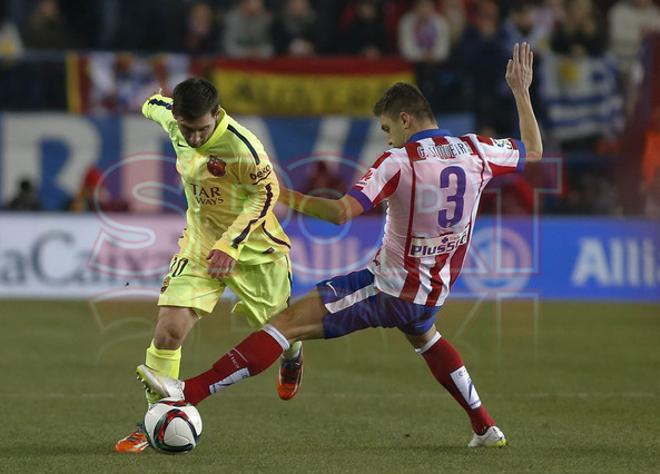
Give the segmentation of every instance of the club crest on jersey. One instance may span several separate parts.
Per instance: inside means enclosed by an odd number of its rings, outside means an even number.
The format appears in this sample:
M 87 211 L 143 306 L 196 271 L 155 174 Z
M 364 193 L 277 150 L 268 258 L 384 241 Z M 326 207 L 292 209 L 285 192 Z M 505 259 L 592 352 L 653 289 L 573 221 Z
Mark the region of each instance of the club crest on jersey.
M 494 139 L 493 141 L 495 145 L 501 148 L 507 149 L 511 150 L 514 149 L 513 145 L 510 139 L 506 138 L 508 139 Z
M 216 156 L 210 155 L 207 162 L 207 169 L 212 176 L 221 177 L 225 176 L 226 172 L 226 164 L 223 160 Z

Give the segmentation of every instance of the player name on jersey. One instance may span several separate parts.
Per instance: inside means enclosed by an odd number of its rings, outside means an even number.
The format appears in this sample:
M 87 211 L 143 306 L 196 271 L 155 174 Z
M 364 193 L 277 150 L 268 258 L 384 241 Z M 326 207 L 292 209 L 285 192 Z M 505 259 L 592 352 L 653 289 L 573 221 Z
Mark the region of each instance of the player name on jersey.
M 469 146 L 462 142 L 453 142 L 446 144 L 428 146 L 430 145 L 420 146 L 417 149 L 417 153 L 420 159 L 434 158 L 445 159 L 453 159 L 462 155 L 470 155 L 471 153 Z

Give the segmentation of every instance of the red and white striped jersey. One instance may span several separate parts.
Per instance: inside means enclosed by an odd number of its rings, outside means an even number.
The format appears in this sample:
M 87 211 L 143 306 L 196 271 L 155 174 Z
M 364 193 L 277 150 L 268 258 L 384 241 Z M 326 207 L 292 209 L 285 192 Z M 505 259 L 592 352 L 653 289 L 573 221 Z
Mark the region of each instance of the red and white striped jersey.
M 388 202 L 384 236 L 380 249 L 368 268 L 375 276 L 375 285 L 379 290 L 413 303 L 429 306 L 441 306 L 447 297 L 453 284 L 460 273 L 468 249 L 481 194 L 486 185 L 493 177 L 510 172 L 523 171 L 525 150 L 522 142 L 511 138 L 495 139 L 470 134 L 459 137 L 448 136 L 444 130 L 434 129 L 415 134 L 403 148 L 392 149 L 383 154 L 349 192 L 367 211 L 384 200 Z

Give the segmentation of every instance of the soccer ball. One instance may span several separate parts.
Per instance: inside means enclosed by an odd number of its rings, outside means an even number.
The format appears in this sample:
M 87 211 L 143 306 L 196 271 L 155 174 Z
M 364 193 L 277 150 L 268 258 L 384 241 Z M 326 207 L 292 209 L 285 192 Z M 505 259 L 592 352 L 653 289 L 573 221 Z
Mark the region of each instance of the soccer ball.
M 170 454 L 184 453 L 192 450 L 198 444 L 202 431 L 202 421 L 198 410 L 191 404 L 183 400 L 177 400 L 170 398 L 164 398 L 149 408 L 144 418 L 145 431 L 151 446 L 158 451 Z

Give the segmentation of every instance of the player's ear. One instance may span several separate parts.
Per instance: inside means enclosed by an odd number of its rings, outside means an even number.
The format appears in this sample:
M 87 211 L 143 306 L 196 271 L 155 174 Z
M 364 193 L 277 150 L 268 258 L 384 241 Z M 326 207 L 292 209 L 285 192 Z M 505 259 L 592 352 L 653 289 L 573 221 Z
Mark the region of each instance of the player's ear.
M 410 128 L 411 124 L 411 116 L 409 113 L 405 112 L 401 112 L 399 116 L 399 118 L 402 124 L 404 129 L 406 129 Z

